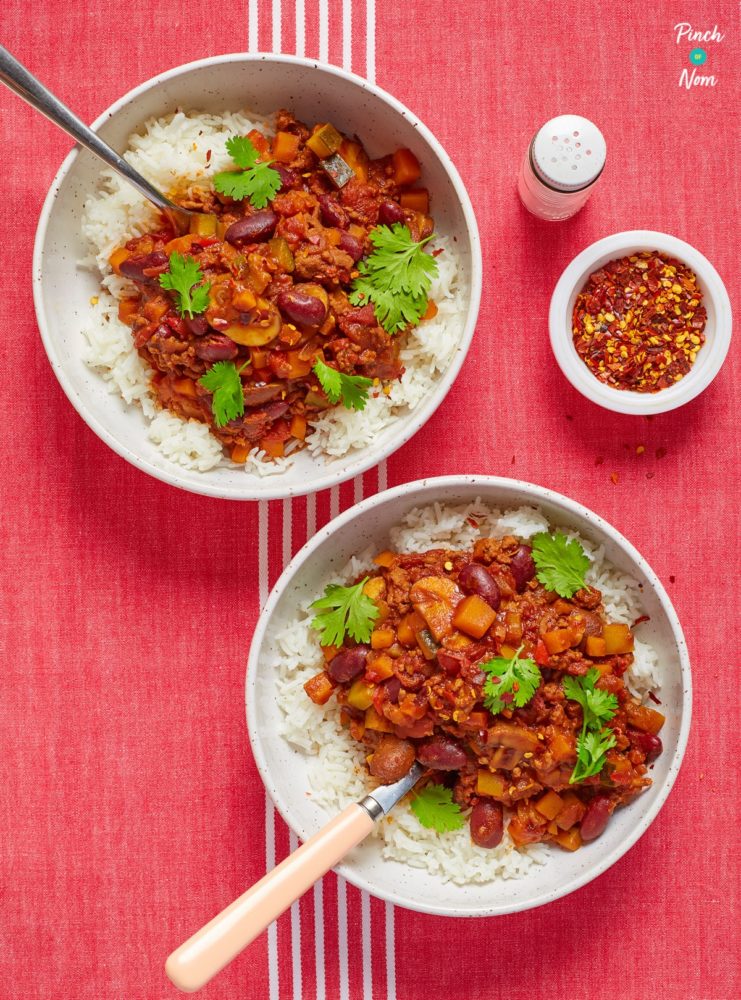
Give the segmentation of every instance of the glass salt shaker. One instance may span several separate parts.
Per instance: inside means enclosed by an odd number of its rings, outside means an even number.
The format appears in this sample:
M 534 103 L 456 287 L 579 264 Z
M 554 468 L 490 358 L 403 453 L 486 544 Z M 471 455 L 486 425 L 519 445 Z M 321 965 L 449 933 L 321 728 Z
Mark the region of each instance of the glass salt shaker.
M 606 142 L 598 127 L 585 118 L 575 115 L 562 115 L 548 121 L 535 135 L 526 153 L 518 179 L 518 191 L 523 204 L 533 215 L 548 221 L 566 220 L 578 212 L 589 198 L 604 168 L 606 157 Z

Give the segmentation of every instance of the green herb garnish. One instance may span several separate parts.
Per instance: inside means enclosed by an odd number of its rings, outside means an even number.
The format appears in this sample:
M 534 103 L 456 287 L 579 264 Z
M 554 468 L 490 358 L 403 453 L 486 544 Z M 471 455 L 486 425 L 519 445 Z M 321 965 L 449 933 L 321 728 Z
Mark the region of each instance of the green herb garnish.
M 484 685 L 484 704 L 494 715 L 507 708 L 522 707 L 529 702 L 540 685 L 541 675 L 538 666 L 532 659 L 526 658 L 519 659 L 519 655 L 523 648 L 522 644 L 511 658 L 496 657 L 479 665 L 488 675 Z
M 340 646 L 348 635 L 357 642 L 362 643 L 369 641 L 379 609 L 373 600 L 362 592 L 368 578 L 366 577 L 354 586 L 348 587 L 332 584 L 326 587 L 324 596 L 313 603 L 310 608 L 323 611 L 312 620 L 312 627 L 321 631 L 320 641 L 322 645 Z
M 411 800 L 411 810 L 418 818 L 422 826 L 432 829 L 440 833 L 449 832 L 459 829 L 465 825 L 465 820 L 458 804 L 453 801 L 451 789 L 439 784 L 428 784 L 417 794 Z
M 571 784 L 600 773 L 605 764 L 607 751 L 616 745 L 614 733 L 602 724 L 611 720 L 617 711 L 618 703 L 616 696 L 595 686 L 600 674 L 596 669 L 591 669 L 582 677 L 565 676 L 563 680 L 563 689 L 567 697 L 581 705 L 583 713 L 583 723 L 581 733 L 577 740 L 577 762 L 570 779 Z
M 335 404 L 341 400 L 344 407 L 348 409 L 363 410 L 367 401 L 369 388 L 372 384 L 372 380 L 363 376 L 353 376 L 342 373 L 317 359 L 313 369 L 324 391 L 331 403 Z
M 226 148 L 234 163 L 242 169 L 235 171 L 223 171 L 214 176 L 213 181 L 216 191 L 237 200 L 249 199 L 252 205 L 259 209 L 264 208 L 280 189 L 282 181 L 279 173 L 269 165 L 273 161 L 261 161 L 259 152 L 248 137 L 234 136 L 227 140 Z
M 407 226 L 397 223 L 390 227 L 381 224 L 370 231 L 369 238 L 375 248 L 374 252 L 358 263 L 359 277 L 355 279 L 349 300 L 355 305 L 373 304 L 376 318 L 390 335 L 419 322 L 427 309 L 428 295 L 433 278 L 438 274 L 437 260 L 422 249 L 432 236 L 415 243 Z
M 187 314 L 191 319 L 195 314 L 204 312 L 209 304 L 209 298 L 210 284 L 198 284 L 205 278 L 197 261 L 192 258 L 187 258 L 177 252 L 173 252 L 169 259 L 169 270 L 159 276 L 160 285 L 165 289 L 175 292 L 177 299 L 177 307 L 182 316 Z
M 244 396 L 240 373 L 250 362 L 249 358 L 238 370 L 232 361 L 223 361 L 215 363 L 198 381 L 206 389 L 213 394 L 212 403 L 212 408 L 216 425 L 220 427 L 244 413 Z
M 560 597 L 569 598 L 585 586 L 585 575 L 590 566 L 590 562 L 579 542 L 574 539 L 570 540 L 562 533 L 549 534 L 541 531 L 532 538 L 532 554 L 536 567 L 538 580 L 549 590 L 556 592 Z

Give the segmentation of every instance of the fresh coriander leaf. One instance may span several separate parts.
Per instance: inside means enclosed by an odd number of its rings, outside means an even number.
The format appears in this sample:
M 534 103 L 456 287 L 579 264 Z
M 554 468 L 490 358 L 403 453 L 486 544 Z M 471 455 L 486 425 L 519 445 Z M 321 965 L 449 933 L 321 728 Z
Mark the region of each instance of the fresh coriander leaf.
M 610 730 L 606 728 L 601 730 L 592 730 L 579 736 L 577 740 L 577 762 L 570 778 L 570 784 L 576 783 L 601 772 L 606 762 L 607 751 L 616 745 L 615 734 Z
M 259 152 L 248 137 L 235 136 L 226 141 L 226 148 L 235 163 L 242 170 L 236 171 L 222 171 L 214 176 L 213 181 L 216 191 L 237 200 L 249 199 L 252 205 L 258 209 L 263 209 L 277 193 L 282 183 L 280 174 L 265 161 L 261 161 Z
M 512 658 L 496 657 L 480 665 L 482 670 L 488 675 L 484 685 L 484 704 L 495 715 L 506 708 L 522 707 L 532 699 L 541 682 L 540 670 L 535 662 L 528 658 L 518 658 L 523 646 L 521 645 Z
M 182 316 L 187 314 L 191 319 L 194 314 L 201 313 L 207 308 L 209 301 L 210 284 L 199 284 L 203 279 L 204 275 L 197 261 L 192 258 L 187 258 L 177 252 L 173 252 L 169 259 L 169 270 L 160 275 L 159 280 L 161 287 L 168 290 L 174 291 L 177 297 L 177 307 Z
M 433 236 L 415 243 L 407 226 L 397 223 L 390 227 L 381 224 L 370 231 L 369 238 L 376 250 L 358 263 L 359 277 L 354 281 L 349 300 L 355 305 L 373 304 L 376 318 L 390 335 L 419 322 L 427 309 L 428 295 L 433 279 L 438 274 L 438 265 L 434 257 L 424 252 L 424 246 Z
M 411 809 L 424 827 L 432 829 L 440 833 L 449 832 L 459 829 L 465 825 L 465 820 L 458 804 L 453 801 L 451 789 L 439 784 L 428 784 L 417 794 L 412 798 Z
M 554 591 L 564 598 L 570 598 L 578 590 L 585 586 L 585 575 L 590 566 L 590 562 L 579 542 L 575 539 L 569 540 L 561 533 L 550 534 L 542 532 L 532 538 L 532 554 L 536 567 L 538 580 L 548 589 Z
M 198 381 L 206 389 L 213 394 L 212 403 L 212 408 L 216 425 L 220 427 L 244 413 L 244 396 L 240 373 L 249 362 L 249 358 L 238 370 L 232 361 L 223 361 L 215 363 Z
M 324 596 L 313 603 L 311 607 L 322 612 L 312 620 L 312 627 L 321 631 L 320 641 L 322 645 L 340 646 L 348 635 L 357 642 L 363 643 L 368 641 L 379 613 L 378 605 L 362 591 L 368 579 L 367 577 L 354 586 L 348 588 L 333 584 L 326 587 Z
M 331 403 L 335 404 L 341 400 L 344 407 L 348 409 L 363 410 L 367 402 L 368 390 L 372 384 L 372 380 L 363 376 L 352 376 L 342 373 L 321 361 L 317 360 L 313 369 L 324 391 Z

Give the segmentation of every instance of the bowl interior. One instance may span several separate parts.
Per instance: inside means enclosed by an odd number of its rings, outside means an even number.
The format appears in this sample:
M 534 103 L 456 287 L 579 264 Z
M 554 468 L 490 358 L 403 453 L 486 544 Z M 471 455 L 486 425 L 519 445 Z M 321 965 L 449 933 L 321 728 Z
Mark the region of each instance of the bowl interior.
M 96 123 L 98 132 L 118 151 L 126 147 L 128 136 L 152 116 L 160 117 L 181 108 L 216 112 L 246 108 L 265 115 L 285 106 L 307 121 L 329 120 L 348 134 L 359 134 L 373 157 L 402 146 L 410 147 L 422 163 L 424 184 L 430 189 L 437 232 L 453 238 L 461 260 L 466 323 L 459 351 L 427 400 L 377 437 L 373 447 L 338 459 L 316 460 L 303 451 L 284 474 L 261 478 L 238 469 L 220 468 L 204 473 L 191 472 L 169 462 L 147 438 L 145 421 L 136 407 L 129 407 L 116 395 L 110 395 L 103 380 L 82 362 L 83 335 L 81 331 L 91 318 L 90 298 L 98 292 L 98 275 L 77 266 L 89 249 L 79 230 L 84 202 L 95 187 L 103 165 L 87 151 L 74 152 L 64 164 L 47 202 L 38 233 L 34 267 L 36 310 L 50 361 L 72 403 L 97 434 L 125 458 L 161 479 L 197 492 L 237 498 L 256 498 L 302 494 L 346 479 L 373 465 L 404 442 L 422 425 L 444 397 L 464 357 L 474 326 L 480 278 L 480 253 L 470 203 L 452 164 L 429 132 L 406 109 L 357 78 L 311 62 L 271 56 L 232 56 L 201 62 L 166 73 L 126 96 Z
M 659 654 L 662 677 L 660 696 L 667 719 L 662 735 L 665 751 L 652 768 L 653 786 L 630 805 L 617 812 L 601 838 L 571 855 L 554 847 L 548 865 L 532 867 L 525 878 L 459 887 L 419 869 L 382 858 L 378 843 L 370 841 L 355 850 L 338 870 L 354 884 L 411 909 L 460 916 L 505 913 L 540 905 L 576 889 L 614 863 L 645 830 L 660 808 L 679 768 L 688 730 L 691 697 L 688 659 L 680 627 L 665 591 L 647 564 L 617 532 L 591 512 L 554 493 L 529 484 L 483 477 L 431 480 L 394 490 L 361 504 L 324 529 L 295 558 L 277 584 L 262 615 L 253 640 L 247 675 L 247 715 L 251 742 L 262 777 L 281 814 L 302 840 L 319 829 L 330 817 L 307 797 L 309 759 L 286 743 L 279 734 L 281 712 L 276 700 L 274 678 L 279 656 L 276 636 L 295 615 L 296 606 L 321 593 L 326 577 L 340 570 L 352 554 L 372 543 L 380 549 L 388 546 L 388 532 L 412 507 L 430 504 L 468 502 L 478 498 L 493 506 L 507 508 L 527 503 L 540 507 L 554 525 L 577 528 L 585 537 L 604 545 L 608 558 L 643 584 L 645 612 L 652 619 L 641 628 Z

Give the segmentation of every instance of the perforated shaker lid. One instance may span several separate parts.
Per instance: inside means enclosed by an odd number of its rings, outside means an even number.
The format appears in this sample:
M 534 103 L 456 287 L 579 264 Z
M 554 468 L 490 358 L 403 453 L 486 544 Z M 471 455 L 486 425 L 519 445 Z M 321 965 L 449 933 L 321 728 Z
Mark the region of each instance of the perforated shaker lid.
M 567 192 L 582 189 L 595 181 L 603 169 L 606 158 L 606 142 L 598 127 L 585 118 L 575 115 L 561 115 L 547 122 L 536 134 L 531 149 L 533 168 L 543 182 L 554 189 Z

